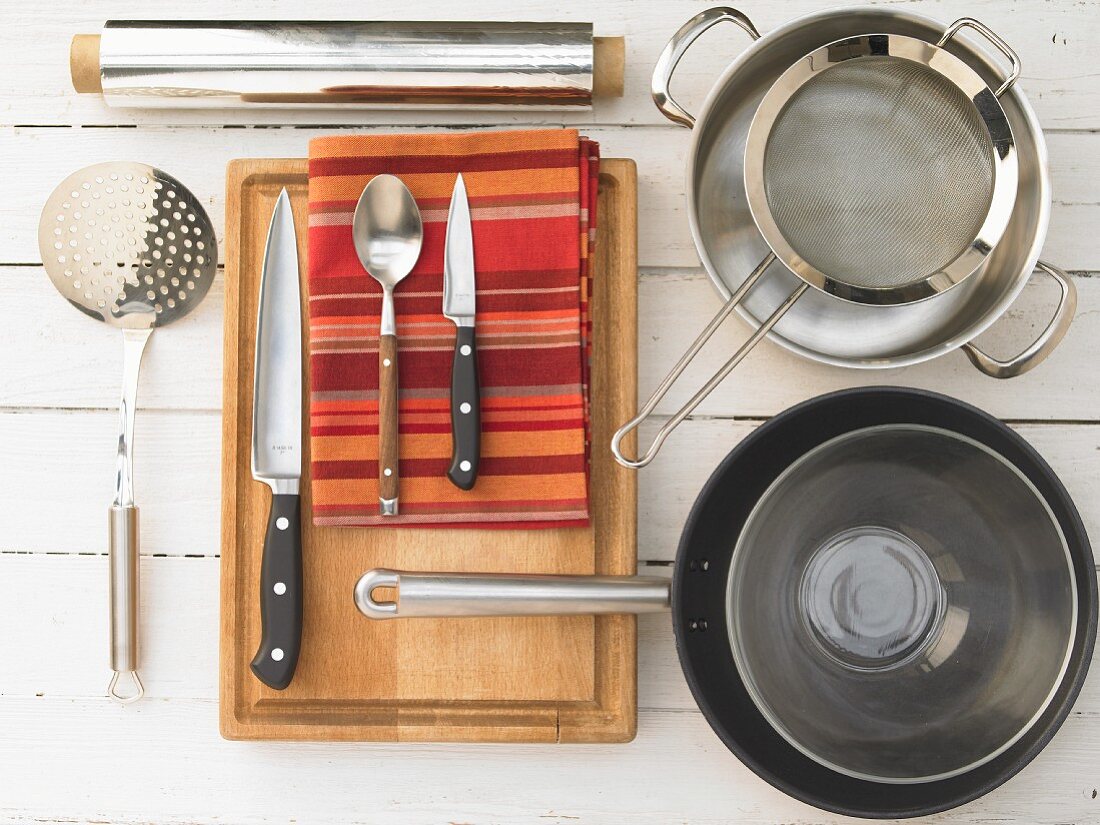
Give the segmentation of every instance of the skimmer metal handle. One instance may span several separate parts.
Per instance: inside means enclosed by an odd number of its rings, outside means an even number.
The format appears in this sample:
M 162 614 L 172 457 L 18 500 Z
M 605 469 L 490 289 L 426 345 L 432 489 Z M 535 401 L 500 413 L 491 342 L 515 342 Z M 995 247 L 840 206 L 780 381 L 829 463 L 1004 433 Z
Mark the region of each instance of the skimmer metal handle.
M 355 587 L 354 598 L 358 609 L 369 618 L 508 616 L 532 616 L 652 613 L 668 610 L 670 605 L 670 583 L 668 579 L 653 577 L 570 575 L 520 575 L 473 573 L 414 573 L 374 568 L 363 574 Z M 380 587 L 397 591 L 394 600 L 378 600 L 373 592 Z
M 612 438 L 611 449 L 614 456 L 621 465 L 634 469 L 644 467 L 651 462 L 671 432 L 686 418 L 768 333 L 809 287 L 807 283 L 800 284 L 754 332 L 712 377 L 661 427 L 645 452 L 637 458 L 626 457 L 622 451 L 623 439 L 653 413 L 656 407 L 698 352 L 728 317 L 776 259 L 775 253 L 769 252 L 708 324 L 656 389 L 635 417 L 620 428 Z
M 1074 283 L 1063 270 L 1049 263 L 1038 261 L 1035 269 L 1052 277 L 1059 286 L 1061 291 L 1059 302 L 1052 319 L 1035 341 L 1015 357 L 1001 361 L 986 354 L 973 343 L 963 344 L 963 350 L 975 367 L 989 376 L 1002 379 L 1015 377 L 1035 367 L 1049 356 L 1065 336 L 1073 319 L 1077 305 L 1077 293 Z
M 1010 61 L 1010 73 L 1000 86 L 994 93 L 998 98 L 1007 91 L 1019 78 L 1021 71 L 1021 62 L 1019 56 L 1003 39 L 984 24 L 974 18 L 960 18 L 948 27 L 936 45 L 942 49 L 962 28 L 970 28 L 982 35 L 998 49 Z
M 687 21 L 672 37 L 657 60 L 651 82 L 651 95 L 657 107 L 669 120 L 689 128 L 694 126 L 695 118 L 671 97 L 670 87 L 672 76 L 679 62 L 689 47 L 706 31 L 719 22 L 728 21 L 736 24 L 755 40 L 760 39 L 760 34 L 748 17 L 738 10 L 727 7 L 716 7 L 704 11 Z

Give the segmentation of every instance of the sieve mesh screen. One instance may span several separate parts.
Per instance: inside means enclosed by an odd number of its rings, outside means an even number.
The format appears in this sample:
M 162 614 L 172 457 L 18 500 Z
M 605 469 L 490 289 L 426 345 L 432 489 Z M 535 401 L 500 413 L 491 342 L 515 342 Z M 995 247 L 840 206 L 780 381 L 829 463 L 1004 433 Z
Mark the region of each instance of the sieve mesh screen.
M 772 126 L 764 156 L 763 178 L 766 198 L 780 232 L 798 255 L 829 278 L 860 288 L 895 288 L 924 280 L 950 263 L 973 242 L 988 214 L 994 185 L 993 145 L 976 107 L 963 92 L 932 69 L 901 57 L 873 56 L 840 62 L 806 82 L 793 96 Z

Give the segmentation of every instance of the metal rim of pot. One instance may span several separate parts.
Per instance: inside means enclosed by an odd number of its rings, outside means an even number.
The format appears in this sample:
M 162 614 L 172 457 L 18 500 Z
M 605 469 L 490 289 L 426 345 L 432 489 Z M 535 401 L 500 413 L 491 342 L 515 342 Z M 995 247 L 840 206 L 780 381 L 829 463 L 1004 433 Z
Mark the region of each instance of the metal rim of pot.
M 819 808 L 844 815 L 877 818 L 919 817 L 951 809 L 984 795 L 1016 774 L 1046 746 L 1068 715 L 1083 684 L 1091 659 L 1097 628 L 1097 587 L 1092 549 L 1078 510 L 1053 470 L 1021 436 L 989 414 L 953 398 L 926 391 L 894 387 L 848 389 L 814 398 L 780 413 L 747 436 L 722 461 L 704 485 L 686 521 L 676 553 L 672 579 L 641 577 L 419 573 L 375 569 L 364 573 L 355 587 L 355 604 L 368 618 L 558 615 L 659 612 L 671 608 L 678 659 L 699 709 L 725 746 L 761 778 L 788 795 Z M 1052 513 L 1065 540 L 1077 593 L 1074 634 L 1069 661 L 1045 708 L 1023 734 L 998 755 L 958 775 L 910 784 L 874 781 L 840 773 L 807 756 L 774 727 L 752 697 L 737 666 L 726 625 L 729 612 L 729 574 L 738 537 L 763 494 L 795 462 L 815 448 L 846 434 L 889 425 L 910 425 L 940 429 L 984 445 L 1027 479 Z M 377 599 L 374 589 L 396 588 L 396 600 Z
M 696 247 L 716 288 L 728 300 L 651 395 L 635 417 L 621 427 L 612 440 L 612 451 L 619 463 L 634 469 L 648 465 L 670 434 L 739 363 L 764 336 L 810 359 L 852 367 L 891 367 L 923 361 L 960 346 L 979 370 L 998 378 L 1014 377 L 1036 366 L 1052 352 L 1067 332 L 1076 308 L 1076 289 L 1066 274 L 1053 265 L 1036 261 L 1038 250 L 1028 261 L 1025 272 L 1010 284 L 994 312 L 987 313 L 960 337 L 941 341 L 936 346 L 904 357 L 868 359 L 864 362 L 844 360 L 809 350 L 772 331 L 803 293 L 802 287 L 768 310 L 771 314 L 760 320 L 745 308 L 746 295 L 760 282 L 775 256 L 769 255 L 735 288 L 726 286 L 709 257 L 696 212 L 693 174 L 689 174 L 689 216 Z M 800 17 L 763 38 L 745 15 L 734 9 L 720 7 L 704 11 L 687 22 L 672 38 L 655 66 L 652 92 L 656 105 L 670 120 L 694 128 L 696 119 L 671 97 L 668 90 L 674 69 L 687 50 L 703 32 L 720 22 L 733 22 L 757 41 L 726 69 L 703 105 L 699 128 L 693 129 L 689 173 L 696 159 L 707 118 L 711 116 L 721 91 L 752 55 L 760 55 L 772 39 L 786 31 L 818 21 L 841 19 L 848 9 Z M 620 441 L 651 414 L 702 347 L 736 308 L 756 329 L 709 381 L 660 427 L 649 447 L 635 458 L 624 455 Z M 1001 361 L 983 352 L 970 341 L 998 318 L 1024 286 L 1033 268 L 1052 277 L 1060 288 L 1059 305 L 1047 327 L 1028 347 L 1012 359 Z M 1019 72 L 1018 60 L 1004 42 L 980 22 L 965 18 L 948 27 L 940 27 L 939 47 L 960 49 L 956 34 L 966 26 L 979 32 L 1010 58 L 1013 68 L 997 85 L 996 92 L 1014 96 L 1011 100 L 1025 111 L 1030 138 L 1036 139 L 1040 157 L 1038 187 L 1033 195 L 1041 200 L 1042 213 L 1037 230 L 1036 248 L 1045 234 L 1049 197 L 1042 137 L 1026 102 L 1013 87 Z M 914 14 L 903 18 L 927 26 L 938 24 Z M 887 14 L 878 10 L 853 9 L 864 14 Z M 977 60 L 986 58 L 968 53 L 967 57 Z

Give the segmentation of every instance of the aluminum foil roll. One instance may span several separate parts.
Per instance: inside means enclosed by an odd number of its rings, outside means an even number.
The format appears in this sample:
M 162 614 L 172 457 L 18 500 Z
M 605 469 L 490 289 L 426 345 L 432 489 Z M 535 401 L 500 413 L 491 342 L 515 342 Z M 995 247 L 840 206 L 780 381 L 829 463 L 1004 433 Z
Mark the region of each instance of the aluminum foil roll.
M 591 23 L 206 21 L 108 21 L 99 39 L 99 81 L 107 103 L 122 107 L 199 107 L 203 108 L 359 106 L 365 108 L 453 108 L 457 106 L 570 108 L 591 106 L 594 71 L 594 49 Z

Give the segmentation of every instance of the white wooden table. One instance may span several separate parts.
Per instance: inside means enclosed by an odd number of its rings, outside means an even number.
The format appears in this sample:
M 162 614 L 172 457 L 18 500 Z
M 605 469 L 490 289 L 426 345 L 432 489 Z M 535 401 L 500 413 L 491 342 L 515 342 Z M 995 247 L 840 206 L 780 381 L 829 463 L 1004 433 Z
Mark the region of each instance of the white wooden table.
M 410 129 L 438 125 L 573 124 L 600 140 L 605 155 L 635 157 L 640 176 L 640 392 L 647 393 L 718 305 L 688 235 L 683 178 L 689 133 L 664 121 L 648 100 L 648 76 L 661 46 L 683 21 L 709 4 L 700 0 L 598 0 L 550 2 L 483 1 L 468 7 L 441 0 L 377 0 L 359 5 L 341 0 L 194 0 L 174 5 L 148 0 L 29 4 L 6 0 L 0 10 L 0 308 L 0 443 L 4 460 L 0 492 L 0 822 L 228 823 L 276 822 L 461 823 L 832 823 L 835 818 L 791 800 L 756 778 L 723 748 L 697 711 L 677 666 L 669 620 L 661 615 L 640 620 L 638 737 L 622 746 L 422 746 L 245 744 L 221 741 L 217 728 L 220 395 L 223 291 L 220 279 L 199 311 L 154 338 L 145 360 L 139 403 L 136 481 L 142 516 L 143 671 L 149 698 L 124 708 L 106 699 L 106 505 L 110 499 L 121 352 L 118 334 L 79 315 L 58 298 L 40 266 L 35 232 L 43 199 L 66 174 L 92 162 L 131 158 L 164 167 L 196 192 L 222 232 L 224 162 L 237 156 L 303 156 L 308 138 L 340 128 Z M 498 18 L 593 20 L 597 33 L 627 35 L 627 95 L 582 114 L 501 115 L 332 112 L 140 112 L 113 109 L 71 92 L 67 72 L 68 38 L 118 17 Z M 688 508 L 709 471 L 738 440 L 767 417 L 820 392 L 867 382 L 921 386 L 960 396 L 1011 422 L 1044 454 L 1067 485 L 1095 539 L 1100 535 L 1100 3 L 1096 0 L 925 0 L 895 4 L 948 21 L 969 14 L 991 25 L 1019 51 L 1024 65 L 1022 84 L 1047 131 L 1055 205 L 1044 257 L 1072 271 L 1081 296 L 1076 322 L 1056 355 L 1036 371 L 1009 383 L 983 378 L 957 353 L 916 368 L 872 374 L 822 367 L 763 344 L 683 426 L 641 480 L 639 554 L 647 573 L 667 570 Z M 988 796 L 935 822 L 1100 823 L 1100 676 L 1097 672 L 1056 740 L 1019 776 Z M 725 26 L 704 37 L 677 75 L 680 98 L 698 103 L 721 67 L 746 45 L 741 31 Z M 1030 286 L 1007 318 L 981 340 L 1002 355 L 1039 330 L 1049 314 L 1054 288 Z M 753 1 L 743 8 L 763 31 L 826 4 L 824 0 Z M 734 320 L 691 373 L 703 376 L 745 330 Z M 662 406 L 666 412 L 685 397 L 685 384 Z

